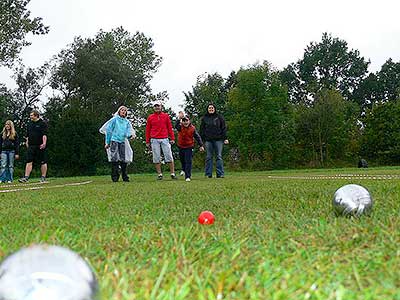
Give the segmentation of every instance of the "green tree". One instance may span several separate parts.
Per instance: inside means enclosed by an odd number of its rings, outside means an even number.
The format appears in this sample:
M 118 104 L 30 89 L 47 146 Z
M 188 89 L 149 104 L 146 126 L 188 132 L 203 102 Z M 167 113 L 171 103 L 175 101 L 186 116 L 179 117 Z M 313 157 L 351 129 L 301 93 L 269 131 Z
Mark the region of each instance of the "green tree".
M 371 109 L 374 104 L 397 100 L 400 96 L 400 63 L 395 63 L 392 59 L 388 59 L 382 66 L 380 71 L 373 73 L 369 74 L 367 78 L 364 79 L 354 94 L 355 101 L 359 103 L 361 108 L 364 113 L 366 109 Z
M 389 164 L 396 164 L 400 163 L 400 101 L 398 100 L 381 103 L 375 103 L 370 110 L 366 112 L 365 128 L 364 128 L 362 140 L 361 154 L 365 157 L 380 163 Z
M 14 78 L 17 86 L 10 94 L 8 106 L 10 112 L 13 117 L 16 127 L 22 130 L 24 130 L 29 119 L 29 112 L 33 109 L 38 109 L 40 102 L 40 98 L 39 98 L 46 86 L 48 86 L 49 66 L 47 63 L 42 66 L 37 68 L 32 68 L 21 65 L 15 69 Z
M 0 64 L 11 66 L 12 64 L 18 56 L 22 48 L 22 47 L 32 44 L 26 40 L 26 36 L 29 32 L 35 35 L 48 33 L 49 28 L 42 23 L 42 19 L 38 17 L 34 18 L 30 18 L 30 11 L 26 8 L 30 1 L 31 0 L 2 0 L 0 3 Z
M 352 140 L 357 132 L 356 123 L 357 110 L 354 104 L 346 102 L 338 91 L 332 90 L 323 90 L 316 95 L 315 100 L 310 106 L 304 105 L 297 107 L 296 120 L 296 141 L 303 150 L 303 160 L 317 161 L 320 166 L 325 166 L 327 161 L 331 159 L 344 159 L 346 155 L 351 156 L 350 150 L 357 149 Z
M 228 88 L 225 80 L 219 73 L 209 74 L 206 73 L 198 77 L 195 86 L 193 86 L 192 91 L 185 92 L 184 110 L 193 117 L 193 119 L 198 121 L 202 115 L 206 114 L 207 105 L 210 103 L 214 103 L 216 106 L 218 112 L 223 114 L 225 112 L 225 108 L 227 99 L 227 94 Z
M 12 114 L 11 113 L 10 108 L 11 96 L 10 92 L 6 87 L 5 85 L 1 84 L 0 85 L 0 121 L 3 121 L 10 118 Z
M 49 132 L 53 131 L 50 137 L 56 148 L 56 152 L 51 153 L 55 159 L 52 164 L 61 174 L 68 166 L 68 162 L 63 155 L 73 155 L 77 152 L 82 153 L 74 158 L 76 167 L 67 171 L 79 175 L 79 169 L 86 168 L 89 173 L 97 172 L 97 168 L 105 166 L 106 160 L 104 149 L 104 137 L 98 131 L 101 125 L 110 118 L 120 105 L 126 105 L 129 109 L 129 115 L 138 133 L 142 132 L 149 109 L 152 107 L 151 102 L 165 100 L 168 96 L 165 91 L 156 95 L 152 94 L 149 83 L 161 62 L 161 58 L 154 52 L 152 40 L 141 33 L 131 34 L 120 27 L 109 32 L 100 31 L 94 38 L 76 38 L 73 44 L 66 49 L 62 50 L 55 61 L 51 81 L 51 85 L 59 95 L 50 100 L 46 107 L 46 116 L 49 121 Z M 137 151 L 144 151 L 144 142 L 138 134 L 138 138 L 135 142 L 136 160 L 135 165 L 144 165 L 147 155 Z M 83 140 L 87 137 L 88 143 L 76 140 L 79 135 Z
M 345 99 L 352 99 L 353 94 L 367 74 L 367 70 L 369 63 L 360 54 L 358 50 L 350 50 L 346 41 L 333 37 L 327 33 L 323 33 L 321 42 L 317 43 L 313 42 L 309 44 L 305 50 L 303 58 L 296 63 L 291 64 L 281 72 L 281 79 L 288 85 L 290 98 L 293 103 L 311 103 L 314 99 L 317 93 L 325 89 L 334 89 L 339 91 Z
M 241 69 L 237 72 L 236 77 L 235 84 L 228 93 L 227 120 L 229 131 L 229 138 L 233 147 L 238 147 L 242 163 L 265 168 L 286 167 L 290 164 L 291 158 L 291 146 L 294 141 L 293 132 L 293 121 L 292 108 L 288 101 L 287 90 L 279 79 L 278 73 L 267 63 L 260 65 L 258 64 Z

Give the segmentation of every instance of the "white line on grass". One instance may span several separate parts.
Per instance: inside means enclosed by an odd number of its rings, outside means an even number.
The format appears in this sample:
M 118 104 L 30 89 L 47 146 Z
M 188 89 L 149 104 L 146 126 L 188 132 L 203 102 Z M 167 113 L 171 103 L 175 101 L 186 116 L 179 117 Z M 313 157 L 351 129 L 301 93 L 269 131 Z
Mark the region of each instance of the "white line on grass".
M 50 188 L 57 188 L 71 186 L 76 186 L 88 184 L 92 182 L 93 181 L 86 181 L 84 182 L 73 183 L 58 185 L 50 186 L 44 187 L 46 186 L 39 186 L 24 188 L 16 189 L 0 190 L 0 193 L 15 192 L 19 191 L 34 190 Z
M 380 175 L 348 174 L 344 175 L 338 174 L 340 175 L 329 175 L 331 176 L 326 175 L 304 176 L 268 176 L 268 178 L 275 179 L 308 179 L 312 180 L 325 179 L 356 179 L 383 180 L 400 179 L 400 175 Z
M 17 186 L 21 187 L 23 184 L 24 186 L 31 185 L 38 185 L 50 183 L 46 181 L 44 182 L 37 182 L 25 183 L 21 184 L 23 183 L 15 184 L 5 184 L 0 186 L 0 188 L 6 188 L 17 187 Z

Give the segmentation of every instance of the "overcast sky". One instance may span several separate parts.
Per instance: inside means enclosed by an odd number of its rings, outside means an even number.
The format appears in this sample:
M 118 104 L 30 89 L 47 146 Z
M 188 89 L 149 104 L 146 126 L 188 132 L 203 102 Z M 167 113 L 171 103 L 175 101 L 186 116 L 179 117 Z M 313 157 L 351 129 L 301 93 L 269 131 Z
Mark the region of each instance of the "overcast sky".
M 171 99 L 167 104 L 177 111 L 184 100 L 183 91 L 190 91 L 199 74 L 218 72 L 225 77 L 233 70 L 237 70 L 243 66 L 267 60 L 280 69 L 302 57 L 305 47 L 312 41 L 320 41 L 323 32 L 329 32 L 334 36 L 346 40 L 350 48 L 359 50 L 362 56 L 371 60 L 370 71 L 377 71 L 390 56 L 396 62 L 400 61 L 400 41 L 399 0 L 300 0 L 281 0 L 277 1 L 259 0 L 140 0 L 32 0 L 28 7 L 34 17 L 42 17 L 44 24 L 51 26 L 48 35 L 30 37 L 32 45 L 24 49 L 21 56 L 25 65 L 33 67 L 39 66 L 70 44 L 76 36 L 92 37 L 101 29 L 107 31 L 120 26 L 134 34 L 138 30 L 154 40 L 156 54 L 163 56 L 163 62 L 151 84 L 154 92 L 167 91 Z M 10 71 L 1 67 L 0 80 L 11 88 Z

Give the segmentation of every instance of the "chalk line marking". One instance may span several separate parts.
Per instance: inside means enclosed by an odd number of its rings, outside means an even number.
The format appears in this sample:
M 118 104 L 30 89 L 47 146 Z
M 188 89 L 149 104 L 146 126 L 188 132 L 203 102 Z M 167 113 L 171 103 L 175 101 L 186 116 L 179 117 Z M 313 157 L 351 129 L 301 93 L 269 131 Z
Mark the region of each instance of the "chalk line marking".
M 25 188 L 13 189 L 4 190 L 0 190 L 0 193 L 4 193 L 21 191 L 34 190 L 44 189 L 49 188 L 47 189 L 54 188 L 58 188 L 72 186 L 76 186 L 88 184 L 92 182 L 93 181 L 86 181 L 84 182 L 70 183 L 66 184 L 50 186 L 37 186 Z
M 46 184 L 50 183 L 48 181 L 42 182 L 39 181 L 39 182 L 20 183 L 14 184 L 4 183 L 0 185 L 0 189 L 3 188 L 20 187 L 24 186 L 37 185 Z
M 324 175 L 302 176 L 273 176 L 269 175 L 268 178 L 273 179 L 304 179 L 308 180 L 329 179 L 346 179 L 379 180 L 383 180 L 400 179 L 400 175 L 376 175 L 354 174 L 339 174 L 337 175 Z

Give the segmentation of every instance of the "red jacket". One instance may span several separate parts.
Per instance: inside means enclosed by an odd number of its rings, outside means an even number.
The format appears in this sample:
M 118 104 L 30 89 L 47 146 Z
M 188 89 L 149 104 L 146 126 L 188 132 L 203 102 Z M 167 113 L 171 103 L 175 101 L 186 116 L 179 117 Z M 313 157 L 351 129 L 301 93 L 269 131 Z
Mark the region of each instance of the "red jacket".
M 194 146 L 195 141 L 193 140 L 196 140 L 199 145 L 199 146 L 203 146 L 203 143 L 201 138 L 194 125 L 190 124 L 188 127 L 182 126 L 179 119 L 178 119 L 175 125 L 175 127 L 178 131 L 178 147 L 181 148 L 193 148 Z
M 150 139 L 153 138 L 161 139 L 170 137 L 171 140 L 175 140 L 174 133 L 172 128 L 172 124 L 169 115 L 166 113 L 163 112 L 159 113 L 154 113 L 149 116 L 147 120 L 146 127 L 146 143 L 150 143 Z

